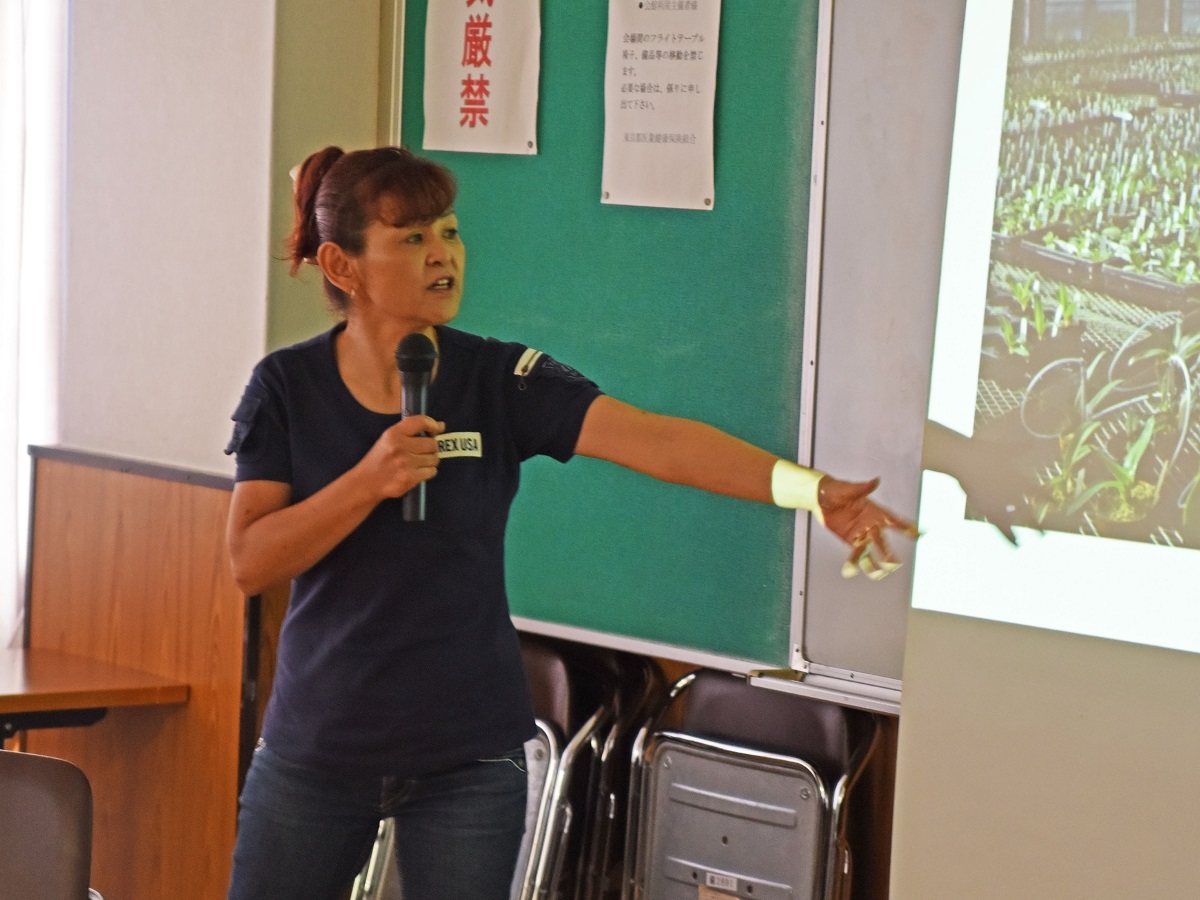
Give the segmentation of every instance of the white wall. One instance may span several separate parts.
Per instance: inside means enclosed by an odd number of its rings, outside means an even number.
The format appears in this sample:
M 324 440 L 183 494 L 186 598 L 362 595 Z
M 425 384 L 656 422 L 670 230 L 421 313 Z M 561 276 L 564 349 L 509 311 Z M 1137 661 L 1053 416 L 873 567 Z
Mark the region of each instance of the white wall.
M 966 898 L 973 900 L 1184 900 L 1200 895 L 1200 854 L 1196 853 L 1200 788 L 1200 705 L 1196 701 L 1200 655 L 919 611 L 910 616 L 900 733 L 891 900 Z
M 229 417 L 252 366 L 265 349 L 269 178 L 275 2 L 268 0 L 77 0 L 72 3 L 67 146 L 65 289 L 62 342 L 60 432 L 62 445 L 214 471 L 232 470 L 222 450 L 230 432 Z
M 949 117 L 954 108 L 963 0 L 834 0 L 821 284 L 814 459 L 816 467 L 849 478 L 882 477 L 880 501 L 906 515 L 915 515 L 919 483 L 920 446 L 927 404 L 931 347 L 943 228 L 950 149 Z M 829 531 L 811 531 L 807 573 L 808 607 L 805 640 L 812 660 L 893 679 L 902 677 L 905 623 L 908 613 L 911 566 L 876 584 L 840 577 L 844 547 Z M 912 559 L 912 541 L 897 537 L 894 545 L 902 559 Z

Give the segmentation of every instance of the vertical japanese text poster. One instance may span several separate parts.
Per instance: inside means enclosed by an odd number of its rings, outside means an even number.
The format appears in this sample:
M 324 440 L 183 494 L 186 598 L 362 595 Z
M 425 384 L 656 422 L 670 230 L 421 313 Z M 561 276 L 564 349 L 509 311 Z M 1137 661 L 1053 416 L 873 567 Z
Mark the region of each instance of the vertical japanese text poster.
M 425 132 L 424 149 L 516 154 L 537 154 L 536 129 L 541 28 L 539 0 L 430 0 L 427 14 L 424 95 Z
M 601 199 L 606 203 L 690 209 L 711 210 L 714 200 L 713 120 L 717 70 L 720 0 L 610 0 L 605 81 L 605 128 Z

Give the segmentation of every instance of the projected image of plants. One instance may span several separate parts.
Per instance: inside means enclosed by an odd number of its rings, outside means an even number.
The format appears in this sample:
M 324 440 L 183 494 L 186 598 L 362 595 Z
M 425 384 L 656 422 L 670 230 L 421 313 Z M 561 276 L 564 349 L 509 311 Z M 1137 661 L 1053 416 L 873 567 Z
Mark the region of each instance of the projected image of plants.
M 1017 0 L 1014 11 L 975 425 L 975 436 L 1016 446 L 1025 469 L 1020 516 L 1030 527 L 1200 548 L 1200 3 L 1161 0 L 1068 2 Z

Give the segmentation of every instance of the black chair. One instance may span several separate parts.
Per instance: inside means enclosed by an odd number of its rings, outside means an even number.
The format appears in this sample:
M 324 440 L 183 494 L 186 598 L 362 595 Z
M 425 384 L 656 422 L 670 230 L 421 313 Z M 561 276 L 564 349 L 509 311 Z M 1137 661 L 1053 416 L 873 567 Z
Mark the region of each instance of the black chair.
M 625 874 L 622 896 L 628 900 L 658 900 L 695 895 L 699 886 L 740 896 L 765 896 L 783 890 L 796 899 L 841 900 L 849 896 L 852 868 L 847 811 L 848 796 L 879 742 L 878 720 L 872 714 L 794 694 L 753 686 L 738 676 L 701 669 L 675 682 L 662 706 L 642 727 L 633 748 Z
M 79 768 L 65 760 L 27 753 L 0 750 L 0 896 L 45 900 L 82 900 L 100 896 L 89 889 L 92 837 L 92 794 L 88 780 Z

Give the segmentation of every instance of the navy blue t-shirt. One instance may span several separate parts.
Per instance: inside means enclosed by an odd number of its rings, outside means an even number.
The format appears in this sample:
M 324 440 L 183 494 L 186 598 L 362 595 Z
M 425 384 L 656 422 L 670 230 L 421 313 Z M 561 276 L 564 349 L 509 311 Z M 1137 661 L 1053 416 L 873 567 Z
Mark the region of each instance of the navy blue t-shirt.
M 403 522 L 399 499 L 385 501 L 323 559 L 293 580 L 291 599 L 281 631 L 274 685 L 262 735 L 275 752 L 296 762 L 380 774 L 423 774 L 516 748 L 534 734 L 532 710 L 515 631 L 510 621 L 504 579 L 504 534 L 523 459 L 544 454 L 564 462 L 572 456 L 586 411 L 601 391 L 576 371 L 520 344 L 498 342 L 440 326 L 438 372 L 429 392 L 428 414 L 445 423 L 438 474 L 427 483 L 426 521 Z M 290 484 L 294 503 L 315 493 L 359 462 L 383 432 L 401 417 L 372 412 L 357 402 L 337 372 L 334 341 L 340 326 L 312 339 L 271 353 L 257 366 L 234 416 L 234 434 L 227 451 L 237 453 L 237 481 L 266 480 Z

